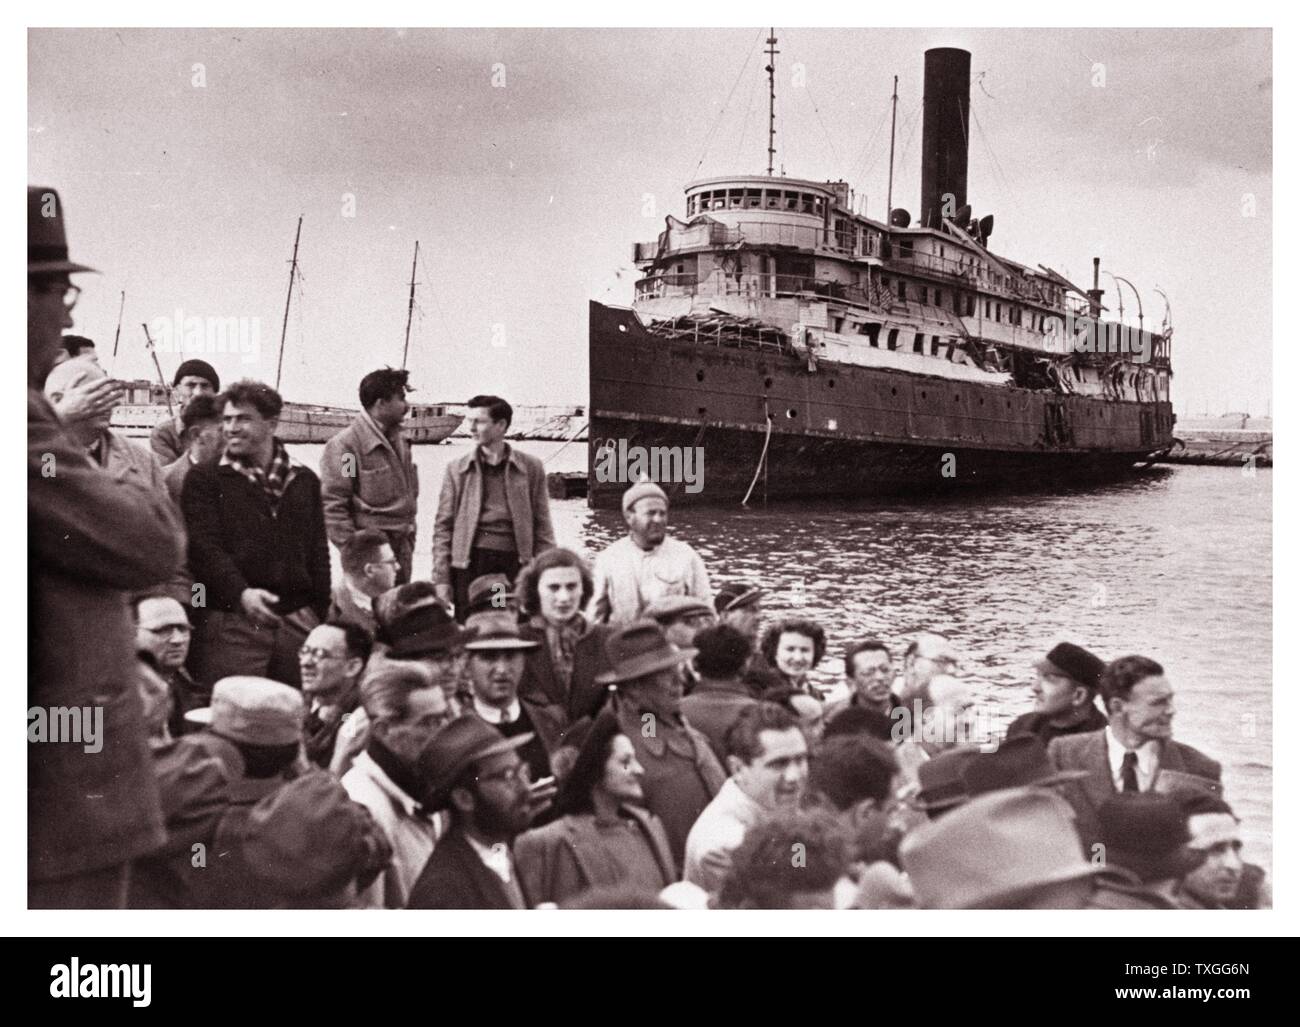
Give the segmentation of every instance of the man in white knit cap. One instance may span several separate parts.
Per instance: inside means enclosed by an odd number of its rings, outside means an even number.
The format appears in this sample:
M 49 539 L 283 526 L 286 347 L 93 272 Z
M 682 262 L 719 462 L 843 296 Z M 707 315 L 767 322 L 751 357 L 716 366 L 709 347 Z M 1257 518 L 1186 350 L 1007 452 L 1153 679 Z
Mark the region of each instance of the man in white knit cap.
M 595 586 L 588 614 L 595 623 L 629 623 L 640 618 L 651 603 L 668 596 L 689 595 L 711 604 L 712 596 L 708 576 L 703 560 L 691 546 L 667 535 L 668 499 L 662 488 L 653 482 L 639 482 L 624 492 L 622 507 L 629 533 L 596 556 L 593 569 Z

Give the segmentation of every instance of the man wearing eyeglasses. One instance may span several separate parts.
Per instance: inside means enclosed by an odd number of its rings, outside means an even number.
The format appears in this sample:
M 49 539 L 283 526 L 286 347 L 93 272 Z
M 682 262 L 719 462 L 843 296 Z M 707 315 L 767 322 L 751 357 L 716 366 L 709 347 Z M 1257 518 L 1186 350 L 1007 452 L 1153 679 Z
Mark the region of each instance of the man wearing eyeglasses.
M 445 909 L 527 908 L 511 849 L 514 839 L 530 825 L 535 808 L 527 765 L 517 752 L 533 739 L 529 733 L 506 738 L 474 714 L 467 714 L 456 719 L 435 735 L 419 756 L 419 771 L 427 808 L 449 811 L 451 826 L 446 836 L 439 841 L 410 893 L 406 908 Z
M 195 726 L 185 721 L 184 715 L 191 710 L 207 707 L 211 700 L 211 690 L 202 686 L 191 677 L 184 665 L 190 649 L 192 628 L 184 608 L 175 598 L 161 592 L 138 595 L 132 600 L 136 623 L 136 649 L 151 654 L 169 688 L 171 708 L 168 717 L 168 727 L 173 738 L 194 731 Z
M 166 838 L 138 690 L 134 632 L 123 592 L 151 588 L 169 579 L 180 566 L 184 535 L 169 499 L 138 482 L 114 481 L 69 434 L 40 390 L 55 361 L 78 291 L 68 276 L 93 270 L 69 260 L 61 199 L 52 188 L 28 188 L 28 521 L 30 653 L 28 703 L 38 709 L 97 707 L 103 711 L 100 751 L 90 753 L 81 744 L 28 744 L 28 903 L 31 908 L 122 908 L 126 903 L 130 862 L 160 846 Z
M 328 621 L 312 629 L 299 651 L 299 665 L 303 692 L 309 704 L 304 727 L 304 746 L 308 760 L 323 768 L 330 767 L 341 723 L 359 704 L 359 680 L 371 652 L 372 639 L 364 630 L 353 624 Z

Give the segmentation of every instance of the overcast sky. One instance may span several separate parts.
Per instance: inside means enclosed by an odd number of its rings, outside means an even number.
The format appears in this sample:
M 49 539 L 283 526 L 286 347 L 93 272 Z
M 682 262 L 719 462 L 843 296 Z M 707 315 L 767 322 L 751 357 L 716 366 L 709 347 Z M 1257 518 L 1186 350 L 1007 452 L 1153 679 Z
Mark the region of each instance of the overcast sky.
M 355 404 L 355 384 L 366 371 L 401 360 L 413 242 L 422 244 L 410 364 L 419 399 L 461 401 L 476 391 L 498 392 L 519 403 L 586 402 L 587 300 L 631 305 L 631 243 L 656 237 L 667 214 L 684 216 L 683 185 L 703 175 L 762 172 L 766 164 L 766 85 L 759 27 L 715 30 L 42 30 L 29 33 L 29 177 L 63 193 L 73 256 L 104 271 L 84 278 L 76 328 L 111 351 L 121 289 L 128 293 L 116 376 L 151 376 L 140 323 L 171 316 L 258 319 L 260 356 L 211 356 L 222 376 L 273 379 L 296 217 L 304 215 L 300 256 L 303 284 L 290 316 L 282 385 L 287 399 Z M 973 122 L 968 193 L 977 215 L 995 214 L 994 251 L 1031 266 L 1047 263 L 1087 288 L 1093 254 L 1140 290 L 1148 327 L 1160 325 L 1163 288 L 1173 304 L 1176 410 L 1264 409 L 1272 390 L 1272 56 L 1268 30 L 778 30 L 777 159 L 791 177 L 847 179 L 874 217 L 884 216 L 892 75 L 900 76 L 895 206 L 918 208 L 923 50 L 938 45 L 971 49 Z M 1136 324 L 1135 300 L 1125 292 L 1125 319 Z M 1103 276 L 1107 305 L 1117 311 L 1112 282 Z M 161 355 L 169 376 L 180 358 Z

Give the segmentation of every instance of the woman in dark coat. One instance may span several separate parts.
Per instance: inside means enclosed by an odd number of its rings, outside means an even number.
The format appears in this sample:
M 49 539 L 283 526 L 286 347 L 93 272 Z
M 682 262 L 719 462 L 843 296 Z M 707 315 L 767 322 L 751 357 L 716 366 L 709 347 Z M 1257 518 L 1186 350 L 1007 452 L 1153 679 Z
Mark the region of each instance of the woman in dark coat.
M 556 800 L 557 820 L 520 836 L 515 842 L 514 854 L 522 888 L 530 905 L 562 902 L 595 887 L 626 886 L 656 893 L 677 879 L 669 843 L 661 821 L 642 806 L 642 773 L 630 740 L 620 731 L 616 718 L 606 710 L 595 719 L 582 745 L 572 770 L 562 785 Z

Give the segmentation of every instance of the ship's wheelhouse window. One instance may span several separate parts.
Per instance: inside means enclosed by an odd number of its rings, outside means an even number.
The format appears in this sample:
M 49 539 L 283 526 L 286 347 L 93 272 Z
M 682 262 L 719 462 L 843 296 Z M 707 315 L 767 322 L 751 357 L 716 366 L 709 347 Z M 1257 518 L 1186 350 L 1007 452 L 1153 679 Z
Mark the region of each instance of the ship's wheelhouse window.
M 778 190 L 764 190 L 765 200 L 764 204 L 767 209 L 778 209 L 781 204 L 781 199 L 782 193 Z
M 976 310 L 976 300 L 974 296 L 967 296 L 967 308 L 966 312 L 967 316 L 974 317 Z
M 919 287 L 919 301 L 924 304 L 928 301 L 928 288 L 923 285 Z
M 786 191 L 784 195 L 785 209 L 796 212 L 799 208 L 799 194 L 796 192 Z
M 918 354 L 924 355 L 925 351 L 925 338 L 923 333 L 915 333 L 913 351 Z
M 934 299 L 935 306 L 939 307 L 943 307 L 943 295 L 942 291 L 936 287 Z
M 910 239 L 900 240 L 900 253 L 903 258 L 911 258 L 913 255 L 913 241 Z
M 887 346 L 888 350 L 893 351 L 897 350 L 898 344 L 899 329 L 894 328 L 889 331 L 887 339 Z
M 906 300 L 906 284 L 904 280 L 900 279 L 897 284 L 898 286 L 898 297 L 902 300 Z
M 940 356 L 940 341 L 938 336 L 931 336 L 930 354 L 933 356 Z
M 986 300 L 984 314 L 985 318 L 991 318 L 991 301 Z
M 745 208 L 760 208 L 762 201 L 762 190 L 758 189 L 747 189 L 745 192 Z
M 742 207 L 744 190 L 736 188 L 728 190 L 728 209 L 737 209 Z
M 813 209 L 814 197 L 810 194 L 802 193 L 800 197 L 801 210 L 805 213 L 813 213 Z
M 879 323 L 867 323 L 864 327 L 872 347 L 879 348 L 879 337 L 881 326 Z
M 824 215 L 825 207 L 825 200 L 821 197 L 814 197 L 814 207 L 813 212 L 819 216 Z
M 995 319 L 1001 323 L 1002 317 L 1002 305 L 1000 302 L 995 304 L 996 314 Z

